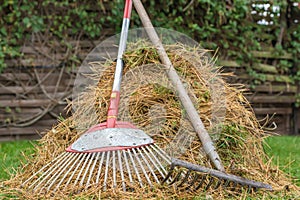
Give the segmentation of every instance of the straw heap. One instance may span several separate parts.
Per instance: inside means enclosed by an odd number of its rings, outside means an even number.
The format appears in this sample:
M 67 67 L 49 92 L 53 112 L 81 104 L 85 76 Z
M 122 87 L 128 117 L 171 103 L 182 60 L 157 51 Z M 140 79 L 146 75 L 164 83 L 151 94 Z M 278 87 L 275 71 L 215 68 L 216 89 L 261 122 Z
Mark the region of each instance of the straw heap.
M 202 120 L 214 140 L 219 154 L 228 173 L 271 184 L 276 192 L 260 192 L 252 194 L 238 193 L 221 188 L 214 190 L 192 192 L 188 191 L 180 191 L 172 187 L 158 186 L 150 190 L 136 187 L 134 192 L 125 192 L 109 189 L 105 192 L 93 187 L 81 193 L 70 193 L 71 189 L 66 192 L 60 192 L 50 197 L 55 199 L 82 198 L 136 198 L 172 198 L 176 197 L 185 198 L 198 197 L 202 198 L 217 197 L 221 198 L 230 197 L 244 198 L 250 195 L 257 197 L 278 197 L 289 196 L 293 198 L 299 197 L 299 188 L 292 184 L 290 179 L 275 166 L 272 166 L 271 161 L 264 153 L 262 143 L 264 132 L 258 123 L 248 102 L 242 94 L 243 89 L 229 85 L 222 79 L 227 74 L 220 74 L 212 59 L 208 57 L 209 51 L 199 48 L 191 49 L 179 44 L 166 46 L 169 57 L 181 77 L 199 112 Z M 175 91 L 164 72 L 163 66 L 160 66 L 159 56 L 151 45 L 145 42 L 131 44 L 134 50 L 126 52 L 124 58 L 125 66 L 122 87 L 119 119 L 125 121 L 129 121 L 150 135 L 160 147 L 164 148 L 171 156 L 212 168 L 213 167 L 203 152 L 200 141 L 195 134 Z M 103 63 L 93 61 L 90 65 L 95 75 L 88 77 L 98 82 L 95 86 L 91 86 L 80 96 L 81 100 L 70 102 L 68 109 L 77 108 L 71 117 L 64 120 L 54 127 L 40 140 L 35 152 L 12 179 L 3 183 L 0 191 L 4 196 L 23 199 L 49 198 L 43 194 L 31 193 L 19 187 L 27 178 L 62 152 L 80 136 L 85 130 L 93 125 L 106 121 L 106 115 L 113 77 L 115 63 L 111 61 Z

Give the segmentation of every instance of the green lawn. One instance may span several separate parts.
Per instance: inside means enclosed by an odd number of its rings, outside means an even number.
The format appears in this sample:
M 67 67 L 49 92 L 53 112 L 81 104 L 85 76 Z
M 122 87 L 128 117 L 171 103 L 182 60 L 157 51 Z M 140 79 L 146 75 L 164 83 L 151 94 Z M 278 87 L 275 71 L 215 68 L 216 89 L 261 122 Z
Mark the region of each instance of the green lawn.
M 275 137 L 270 137 L 266 139 L 266 141 L 267 145 L 264 146 L 265 150 L 266 151 L 268 155 L 273 157 L 273 163 L 279 165 L 280 169 L 281 169 L 296 179 L 295 183 L 300 186 L 300 137 L 294 136 L 273 136 Z
M 295 182 L 300 186 L 300 152 L 300 137 L 290 136 L 274 136 L 266 139 L 266 145 L 264 146 L 265 150 L 269 156 L 273 156 L 273 160 L 274 164 L 279 164 L 280 169 L 284 170 L 287 173 L 296 178 Z M 17 141 L 15 142 L 4 142 L 0 143 L 0 160 L 3 160 L 0 164 L 0 180 L 4 180 L 9 178 L 10 174 L 14 173 L 14 169 L 18 167 L 22 161 L 22 151 L 27 155 L 31 154 L 33 151 L 33 141 Z
M 22 153 L 23 151 L 26 155 L 30 155 L 33 151 L 33 143 L 35 142 L 29 141 L 17 141 L 13 142 L 0 142 L 0 161 L 1 159 L 0 166 L 0 181 L 5 180 L 10 178 L 10 174 L 14 174 L 15 170 L 16 169 L 17 169 L 24 160 L 24 156 L 23 158 Z

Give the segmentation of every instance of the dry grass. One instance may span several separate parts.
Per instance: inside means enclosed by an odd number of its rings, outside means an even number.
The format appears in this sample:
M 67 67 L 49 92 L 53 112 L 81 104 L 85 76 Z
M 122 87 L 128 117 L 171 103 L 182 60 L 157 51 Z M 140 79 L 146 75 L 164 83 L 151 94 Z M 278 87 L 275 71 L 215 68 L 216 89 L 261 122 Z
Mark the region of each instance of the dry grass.
M 259 125 L 248 102 L 242 94 L 243 89 L 228 85 L 223 79 L 224 74 L 220 74 L 212 61 L 207 55 L 207 51 L 202 49 L 189 49 L 179 44 L 167 47 L 168 54 L 174 66 L 180 75 L 194 102 L 207 129 L 212 135 L 227 172 L 265 183 L 271 184 L 275 191 L 271 193 L 262 191 L 254 194 L 249 194 L 244 191 L 240 193 L 234 192 L 224 189 L 210 190 L 203 192 L 206 196 L 224 198 L 229 197 L 243 199 L 249 196 L 264 198 L 288 196 L 295 198 L 299 197 L 299 190 L 276 166 L 272 166 L 262 147 L 262 139 L 265 135 L 263 129 Z M 137 43 L 134 51 L 127 52 L 124 58 L 125 64 L 119 120 L 129 121 L 148 134 L 163 148 L 172 156 L 212 168 L 211 164 L 203 152 L 201 144 L 195 133 L 177 96 L 175 91 L 164 72 L 163 66 L 159 66 L 159 58 L 153 47 L 144 43 Z M 25 199 L 49 198 L 58 199 L 76 198 L 80 199 L 95 198 L 141 199 L 156 198 L 191 198 L 199 195 L 199 190 L 197 193 L 178 190 L 174 188 L 168 188 L 164 186 L 157 186 L 153 189 L 136 187 L 134 192 L 124 192 L 117 190 L 109 190 L 105 192 L 93 187 L 81 193 L 57 192 L 55 196 L 49 196 L 30 192 L 20 186 L 29 176 L 64 151 L 66 147 L 73 143 L 88 127 L 106 121 L 106 114 L 111 88 L 115 62 L 100 63 L 94 62 L 89 64 L 97 76 L 90 77 L 98 82 L 82 94 L 80 101 L 71 102 L 68 108 L 76 107 L 76 110 L 71 117 L 61 122 L 44 136 L 40 141 L 33 158 L 28 159 L 28 161 L 14 178 L 1 184 L 1 192 L 4 196 Z M 68 191 L 74 191 L 71 187 Z

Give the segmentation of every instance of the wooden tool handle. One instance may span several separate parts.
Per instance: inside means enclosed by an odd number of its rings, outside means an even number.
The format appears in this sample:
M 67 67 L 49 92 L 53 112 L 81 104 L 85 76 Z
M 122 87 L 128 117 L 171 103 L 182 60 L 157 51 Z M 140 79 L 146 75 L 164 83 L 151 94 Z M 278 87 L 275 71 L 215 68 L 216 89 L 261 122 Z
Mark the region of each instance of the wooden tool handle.
M 197 111 L 192 102 L 182 83 L 178 74 L 177 73 L 168 57 L 166 52 L 151 22 L 149 17 L 142 4 L 140 0 L 133 0 L 133 4 L 151 41 L 155 46 L 159 54 L 160 58 L 162 62 L 166 67 L 168 76 L 172 83 L 175 87 L 179 95 L 180 100 L 184 107 L 187 112 L 189 118 L 202 143 L 204 150 L 216 168 L 221 171 L 224 171 L 224 168 L 221 162 L 221 160 L 208 133 L 203 124 L 199 116 Z

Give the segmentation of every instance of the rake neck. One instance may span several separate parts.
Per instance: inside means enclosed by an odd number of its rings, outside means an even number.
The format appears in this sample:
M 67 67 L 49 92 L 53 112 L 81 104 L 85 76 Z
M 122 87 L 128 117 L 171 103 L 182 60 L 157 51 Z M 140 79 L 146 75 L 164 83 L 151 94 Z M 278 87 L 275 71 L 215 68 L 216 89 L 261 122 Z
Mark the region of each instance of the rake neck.
M 132 7 L 132 1 L 130 0 L 126 0 L 125 4 L 123 20 L 121 33 L 120 36 L 119 46 L 118 50 L 117 61 L 115 70 L 113 86 L 111 95 L 110 100 L 107 117 L 107 127 L 110 128 L 114 128 L 116 124 L 117 117 L 120 98 L 120 90 L 122 77 L 123 67 L 123 61 L 122 59 L 124 51 L 125 51 L 128 32 L 130 22 L 130 18 Z

